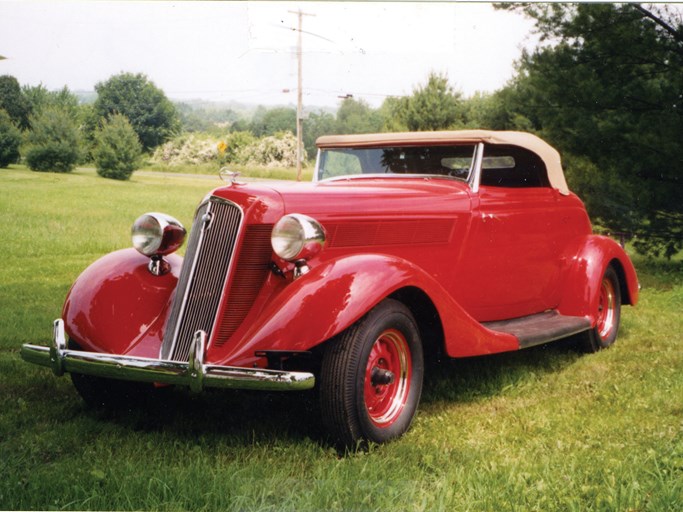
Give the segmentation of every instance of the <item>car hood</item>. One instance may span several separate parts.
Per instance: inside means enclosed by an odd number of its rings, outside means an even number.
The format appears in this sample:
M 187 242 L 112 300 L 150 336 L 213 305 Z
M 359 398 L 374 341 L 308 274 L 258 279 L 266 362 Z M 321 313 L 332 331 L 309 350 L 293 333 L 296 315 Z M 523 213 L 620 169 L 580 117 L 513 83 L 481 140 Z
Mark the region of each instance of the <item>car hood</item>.
M 470 206 L 470 197 L 469 188 L 465 183 L 450 179 L 417 177 L 411 178 L 394 177 L 390 178 L 364 178 L 355 178 L 328 180 L 314 183 L 278 184 L 270 185 L 282 198 L 284 206 L 284 213 L 300 213 L 312 216 L 322 222 L 344 218 L 379 217 L 392 218 L 409 216 L 428 217 L 438 217 L 468 210 Z

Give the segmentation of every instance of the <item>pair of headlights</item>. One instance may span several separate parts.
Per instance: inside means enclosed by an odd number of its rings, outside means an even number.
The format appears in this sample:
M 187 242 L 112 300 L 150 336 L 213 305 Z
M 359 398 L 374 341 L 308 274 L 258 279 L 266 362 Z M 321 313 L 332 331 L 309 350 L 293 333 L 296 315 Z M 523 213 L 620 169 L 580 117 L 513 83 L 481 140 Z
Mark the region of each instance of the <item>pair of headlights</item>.
M 300 214 L 289 214 L 281 218 L 274 226 L 271 236 L 271 245 L 276 255 L 284 260 L 294 262 L 311 258 L 321 250 L 325 241 L 325 233 L 323 227 L 313 218 Z M 183 243 L 186 233 L 185 229 L 180 222 L 172 217 L 162 213 L 148 213 L 139 217 L 132 226 L 132 237 L 133 245 L 141 254 L 154 258 L 158 258 L 176 251 Z

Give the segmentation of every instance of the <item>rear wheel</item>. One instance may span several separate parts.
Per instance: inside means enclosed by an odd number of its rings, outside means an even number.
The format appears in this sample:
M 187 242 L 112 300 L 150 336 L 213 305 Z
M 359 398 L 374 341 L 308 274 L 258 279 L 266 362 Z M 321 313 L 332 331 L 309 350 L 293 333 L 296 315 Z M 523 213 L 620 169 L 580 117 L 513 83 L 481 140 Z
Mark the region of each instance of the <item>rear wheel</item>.
M 621 300 L 621 292 L 618 278 L 614 268 L 611 266 L 606 270 L 601 282 L 599 295 L 596 326 L 587 333 L 582 344 L 582 348 L 587 352 L 595 352 L 608 347 L 615 342 L 618 332 L 620 322 Z
M 424 369 L 422 348 L 416 323 L 410 311 L 400 302 L 387 298 L 364 317 L 332 341 L 326 349 L 321 370 L 320 401 L 325 427 L 340 445 L 350 447 L 362 440 L 382 443 L 398 437 L 407 431 L 415 414 L 420 399 Z

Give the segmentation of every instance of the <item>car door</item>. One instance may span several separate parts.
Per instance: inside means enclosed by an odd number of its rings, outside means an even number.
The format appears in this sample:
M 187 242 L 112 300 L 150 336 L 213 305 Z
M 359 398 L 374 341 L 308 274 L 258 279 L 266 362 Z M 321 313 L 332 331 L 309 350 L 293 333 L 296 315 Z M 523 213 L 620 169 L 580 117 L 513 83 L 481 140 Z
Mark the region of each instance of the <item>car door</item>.
M 479 188 L 473 195 L 470 230 L 467 239 L 462 241 L 464 245 L 461 260 L 453 283 L 454 295 L 470 314 L 480 321 L 502 320 L 537 313 L 556 307 L 559 301 L 561 261 L 567 235 L 564 208 L 559 192 L 549 186 L 544 164 L 535 154 L 521 148 L 485 146 Z

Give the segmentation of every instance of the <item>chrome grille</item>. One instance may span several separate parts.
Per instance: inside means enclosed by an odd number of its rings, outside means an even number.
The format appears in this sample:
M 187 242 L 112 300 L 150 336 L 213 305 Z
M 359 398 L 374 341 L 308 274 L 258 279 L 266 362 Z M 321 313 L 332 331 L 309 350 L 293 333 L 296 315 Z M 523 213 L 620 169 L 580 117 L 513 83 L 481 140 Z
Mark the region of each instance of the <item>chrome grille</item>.
M 173 302 L 161 349 L 161 359 L 177 361 L 188 361 L 189 350 L 193 335 L 198 330 L 204 330 L 210 339 L 217 311 L 230 267 L 242 220 L 242 211 L 236 204 L 213 197 L 198 209 L 192 228 L 184 261 Z

